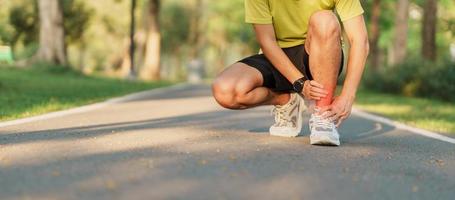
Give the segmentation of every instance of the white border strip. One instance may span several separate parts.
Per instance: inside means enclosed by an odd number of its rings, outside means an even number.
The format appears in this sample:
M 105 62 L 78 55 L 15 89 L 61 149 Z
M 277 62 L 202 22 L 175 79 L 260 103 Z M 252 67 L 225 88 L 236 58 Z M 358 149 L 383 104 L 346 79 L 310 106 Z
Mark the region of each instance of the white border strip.
M 183 83 L 178 84 L 165 87 L 157 88 L 140 92 L 134 93 L 120 97 L 110 99 L 103 102 L 97 103 L 92 104 L 60 111 L 53 112 L 41 115 L 3 122 L 0 122 L 0 128 L 10 126 L 17 125 L 34 122 L 42 120 L 46 120 L 50 119 L 69 115 L 74 114 L 82 113 L 94 110 L 108 106 L 114 104 L 136 99 L 171 89 L 179 89 L 183 88 L 189 84 Z
M 353 109 L 353 114 L 371 120 L 375 121 L 395 127 L 399 129 L 405 130 L 414 133 L 427 137 L 446 142 L 450 143 L 455 144 L 455 138 L 451 138 L 437 133 L 417 128 L 406 125 L 405 124 L 390 120 L 390 119 L 372 114 L 366 112 L 356 108 Z

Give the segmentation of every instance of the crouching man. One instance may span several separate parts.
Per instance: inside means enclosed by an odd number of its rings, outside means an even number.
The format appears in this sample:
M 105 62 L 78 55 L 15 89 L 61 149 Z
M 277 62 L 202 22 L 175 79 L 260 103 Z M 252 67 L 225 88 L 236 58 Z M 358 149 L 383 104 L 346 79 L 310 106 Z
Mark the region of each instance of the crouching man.
M 245 0 L 246 22 L 253 25 L 262 53 L 245 58 L 230 66 L 218 75 L 212 86 L 213 95 L 218 103 L 227 109 L 246 109 L 263 105 L 274 105 L 272 112 L 275 116 L 275 123 L 270 128 L 270 135 L 293 137 L 298 135 L 302 128 L 303 121 L 304 103 L 315 103 L 309 122 L 311 144 L 320 145 L 340 145 L 339 135 L 337 128 L 345 119 L 349 117 L 363 71 L 369 48 L 362 6 L 358 0 Z M 346 33 L 350 47 L 347 59 L 347 67 L 346 78 L 339 96 L 334 96 L 337 80 L 343 68 L 344 58 L 342 47 L 342 30 Z M 343 26 L 341 29 L 340 20 Z

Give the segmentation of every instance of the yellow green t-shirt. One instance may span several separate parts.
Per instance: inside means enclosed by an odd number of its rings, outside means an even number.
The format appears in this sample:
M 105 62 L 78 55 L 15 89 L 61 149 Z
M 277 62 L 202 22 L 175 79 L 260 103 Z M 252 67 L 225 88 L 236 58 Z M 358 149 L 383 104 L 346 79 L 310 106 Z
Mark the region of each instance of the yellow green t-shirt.
M 247 23 L 258 24 L 273 24 L 278 43 L 281 48 L 293 47 L 304 43 L 306 38 L 309 19 L 312 14 L 321 10 L 329 10 L 336 11 L 342 22 L 360 15 L 364 12 L 359 0 L 245 0 L 245 20 Z

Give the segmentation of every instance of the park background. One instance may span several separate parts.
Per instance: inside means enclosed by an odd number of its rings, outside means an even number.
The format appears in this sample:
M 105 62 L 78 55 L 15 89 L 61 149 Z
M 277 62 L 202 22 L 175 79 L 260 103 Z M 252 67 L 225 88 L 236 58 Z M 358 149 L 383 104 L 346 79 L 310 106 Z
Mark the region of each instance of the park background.
M 11 120 L 96 102 L 124 94 L 187 81 L 208 83 L 222 69 L 243 57 L 257 52 L 258 48 L 251 25 L 244 23 L 243 0 L 220 1 L 198 0 L 99 0 L 95 1 L 79 0 L 0 0 L 0 121 Z M 357 107 L 418 127 L 455 136 L 455 2 L 451 0 L 362 0 L 370 41 L 370 54 L 364 78 L 357 99 Z M 135 21 L 133 39 L 131 43 L 131 15 L 133 9 Z M 131 60 L 132 43 L 135 54 Z

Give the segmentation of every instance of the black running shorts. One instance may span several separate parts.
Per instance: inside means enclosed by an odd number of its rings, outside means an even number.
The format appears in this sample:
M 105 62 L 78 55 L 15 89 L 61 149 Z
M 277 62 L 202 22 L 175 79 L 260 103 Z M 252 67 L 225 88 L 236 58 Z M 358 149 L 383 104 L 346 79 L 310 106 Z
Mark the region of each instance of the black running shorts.
M 288 92 L 293 90 L 293 86 L 272 64 L 266 57 L 264 54 L 258 54 L 243 59 L 238 62 L 240 62 L 257 69 L 262 74 L 263 80 L 263 86 L 279 92 Z M 304 47 L 304 45 L 298 45 L 298 46 L 286 48 L 283 48 L 284 53 L 286 54 L 291 61 L 298 69 L 301 72 L 310 80 L 314 79 L 313 78 L 310 71 L 309 62 L 309 56 Z M 339 74 L 341 74 L 343 67 L 344 59 L 344 55 L 341 49 L 342 55 L 340 67 Z

